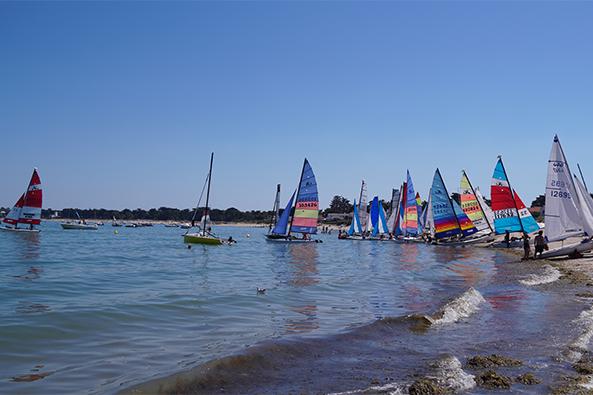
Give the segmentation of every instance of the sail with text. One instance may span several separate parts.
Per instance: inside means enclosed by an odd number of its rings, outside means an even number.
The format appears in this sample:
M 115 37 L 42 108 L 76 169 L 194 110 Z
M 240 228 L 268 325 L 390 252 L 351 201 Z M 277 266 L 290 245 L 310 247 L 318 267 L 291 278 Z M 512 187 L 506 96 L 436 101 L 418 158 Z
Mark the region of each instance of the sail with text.
M 403 230 L 405 235 L 415 236 L 418 235 L 418 216 L 416 199 L 416 195 L 413 184 L 412 179 L 408 169 L 407 174 L 407 189 L 405 205 L 404 220 Z
M 290 215 L 292 208 L 295 195 L 296 192 L 294 192 L 289 200 L 289 201 L 285 208 L 280 215 L 274 227 L 271 232 L 271 234 L 276 235 L 287 235 L 287 231 L 289 222 Z
M 576 190 L 566 157 L 565 156 L 557 135 L 554 138 L 548 164 L 546 187 L 544 224 L 545 222 L 545 227 L 544 231 L 549 241 L 553 241 L 562 240 L 572 236 L 577 236 L 583 233 L 583 222 L 580 212 L 580 202 L 576 194 Z
M 483 208 L 477 197 L 472 185 L 465 171 L 462 171 L 462 175 L 460 183 L 460 198 L 461 208 L 468 217 L 479 232 L 486 231 L 490 232 L 492 229 L 489 223 Z
M 519 214 L 506 172 L 500 155 L 493 173 L 491 185 L 491 203 L 494 216 L 494 224 L 496 234 L 503 234 L 507 231 L 512 232 L 524 231 L 519 218 Z
M 319 202 L 317 185 L 314 173 L 307 159 L 305 159 L 297 193 L 294 213 L 290 229 L 290 232 L 295 232 L 307 234 L 313 234 L 317 233 L 317 224 L 319 213 Z
M 471 220 L 465 213 L 459 205 L 454 199 L 450 199 L 453 206 L 455 214 L 457 218 L 459 226 L 464 237 L 465 237 L 478 232 L 477 228 L 476 228 Z
M 347 232 L 347 234 L 351 236 L 355 234 L 355 233 L 362 234 L 362 227 L 360 223 L 358 209 L 356 203 L 356 199 L 354 199 L 352 221 L 350 226 Z
M 41 223 L 42 197 L 42 190 L 40 178 L 37 170 L 35 167 L 26 191 L 21 196 L 13 208 L 9 212 L 3 220 L 4 224 L 8 225 L 12 228 L 17 229 L 19 224 L 25 224 L 30 226 L 30 228 Z
M 461 232 L 453 207 L 439 169 L 436 169 L 431 189 L 430 202 L 431 200 L 432 217 L 434 228 L 434 234 L 435 238 L 440 239 L 459 235 Z
M 479 187 L 476 187 L 474 191 L 475 193 L 476 198 L 482 209 L 484 213 L 485 217 L 489 224 L 491 229 L 493 230 L 494 224 L 494 214 L 491 208 L 486 202 L 481 192 Z
M 513 189 L 517 209 L 519 213 L 520 219 L 524 232 L 531 233 L 536 231 L 540 229 L 540 227 L 535 220 L 525 205 L 516 192 Z

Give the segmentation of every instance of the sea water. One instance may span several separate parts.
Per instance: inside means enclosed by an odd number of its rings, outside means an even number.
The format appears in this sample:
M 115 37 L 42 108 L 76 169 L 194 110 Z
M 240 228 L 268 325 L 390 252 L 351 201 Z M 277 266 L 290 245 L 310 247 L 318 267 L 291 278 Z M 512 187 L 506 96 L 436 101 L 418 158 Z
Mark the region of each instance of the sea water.
M 265 242 L 265 228 L 218 227 L 214 230 L 222 237 L 231 236 L 239 242 L 229 246 L 186 246 L 182 240 L 183 229 L 160 226 L 137 228 L 116 228 L 106 225 L 95 231 L 62 230 L 58 223 L 45 221 L 39 234 L 0 232 L 0 393 L 38 394 L 59 393 L 113 393 L 133 385 L 189 369 L 226 356 L 252 352 L 276 362 L 275 379 L 267 378 L 264 365 L 261 382 L 252 379 L 244 391 L 256 393 L 325 392 L 353 390 L 366 387 L 372 377 L 401 383 L 420 371 L 427 362 L 445 352 L 461 360 L 472 353 L 512 348 L 510 343 L 540 345 L 544 365 L 571 336 L 563 336 L 562 317 L 577 318 L 582 306 L 561 309 L 555 305 L 560 299 L 518 281 L 504 281 L 505 264 L 514 258 L 493 249 L 455 248 L 390 242 L 337 240 L 336 234 L 316 236 L 322 243 L 289 244 Z M 401 329 L 397 318 L 415 314 L 430 316 L 434 324 L 429 333 L 420 334 Z M 323 361 L 315 373 L 309 368 L 314 361 Z M 563 338 L 550 343 L 551 336 Z M 282 352 L 290 349 L 290 359 Z

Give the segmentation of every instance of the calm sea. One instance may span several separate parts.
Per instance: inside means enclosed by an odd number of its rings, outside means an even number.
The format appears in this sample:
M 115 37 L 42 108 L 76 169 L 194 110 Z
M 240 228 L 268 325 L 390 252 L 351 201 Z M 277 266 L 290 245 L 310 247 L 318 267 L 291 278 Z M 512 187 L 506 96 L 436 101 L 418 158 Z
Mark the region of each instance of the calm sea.
M 453 248 L 383 242 L 337 240 L 336 234 L 318 236 L 324 243 L 293 245 L 268 243 L 264 239 L 264 228 L 217 227 L 217 234 L 238 240 L 237 245 L 187 248 L 182 242 L 182 230 L 156 225 L 151 228 L 113 228 L 108 224 L 96 231 L 63 231 L 58 224 L 45 222 L 39 235 L 0 233 L 0 392 L 25 394 L 112 393 L 138 383 L 195 367 L 209 360 L 240 353 L 255 344 L 293 342 L 322 350 L 325 345 L 334 344 L 342 358 L 327 359 L 324 366 L 329 375 L 359 362 L 371 368 L 364 358 L 380 363 L 389 359 L 377 350 L 393 347 L 405 337 L 405 370 L 376 373 L 380 380 L 403 380 L 432 357 L 446 351 L 461 359 L 473 352 L 507 349 L 513 351 L 512 342 L 546 336 L 538 341 L 545 362 L 562 347 L 564 339 L 551 344 L 548 337 L 562 334 L 559 316 L 573 317 L 579 314 L 576 307 L 550 313 L 550 309 L 560 298 L 502 277 L 509 256 L 491 249 Z M 375 326 L 389 317 L 433 313 L 464 293 L 473 286 L 486 300 L 475 315 L 471 309 L 460 323 L 454 318 L 428 334 L 401 335 L 384 333 Z M 350 380 L 312 380 L 310 388 L 314 393 L 363 388 L 374 371 L 361 371 L 360 378 L 344 373 Z M 254 387 L 254 391 L 275 393 L 303 389 L 296 380 L 287 387 Z M 37 381 L 14 381 L 17 376 L 50 373 Z M 299 372 L 299 362 L 285 368 Z M 383 347 L 375 343 L 380 339 L 391 344 Z M 265 294 L 257 294 L 257 287 L 266 288 Z M 308 363 L 305 355 L 300 365 Z

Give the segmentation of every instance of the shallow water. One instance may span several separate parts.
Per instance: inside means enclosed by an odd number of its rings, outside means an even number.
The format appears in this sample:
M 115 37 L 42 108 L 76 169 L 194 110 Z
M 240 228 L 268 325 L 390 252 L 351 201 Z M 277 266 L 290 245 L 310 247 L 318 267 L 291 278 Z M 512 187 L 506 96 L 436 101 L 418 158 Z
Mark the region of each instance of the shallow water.
M 108 225 L 96 231 L 64 231 L 55 223 L 45 223 L 39 236 L 0 232 L 0 299 L 0 393 L 112 393 L 130 385 L 183 370 L 220 357 L 240 353 L 256 343 L 264 358 L 283 358 L 277 347 L 288 347 L 299 356 L 274 369 L 277 384 L 253 382 L 252 392 L 274 393 L 305 389 L 324 392 L 362 388 L 378 369 L 392 367 L 381 379 L 402 380 L 443 351 L 462 357 L 472 352 L 510 348 L 508 344 L 546 335 L 541 341 L 546 360 L 565 342 L 560 323 L 563 318 L 577 316 L 582 306 L 553 310 L 560 300 L 533 287 L 501 280 L 509 256 L 494 250 L 356 241 L 338 241 L 335 235 L 318 235 L 324 243 L 292 245 L 265 242 L 263 228 L 217 228 L 218 234 L 238 239 L 237 245 L 186 248 L 181 239 L 182 230 L 158 225 L 152 228 L 113 228 Z M 434 312 L 472 286 L 486 298 L 476 317 L 431 328 L 428 335 L 397 329 L 401 324 L 379 319 Z M 287 377 L 305 377 L 315 353 L 319 355 L 318 373 L 305 384 L 289 381 Z M 34 382 L 13 382 L 13 377 L 39 372 L 52 374 Z M 560 338 L 556 345 L 548 344 L 551 335 Z M 257 286 L 268 289 L 264 295 L 256 292 Z M 529 319 L 518 323 L 517 314 Z M 266 347 L 276 347 L 273 354 Z

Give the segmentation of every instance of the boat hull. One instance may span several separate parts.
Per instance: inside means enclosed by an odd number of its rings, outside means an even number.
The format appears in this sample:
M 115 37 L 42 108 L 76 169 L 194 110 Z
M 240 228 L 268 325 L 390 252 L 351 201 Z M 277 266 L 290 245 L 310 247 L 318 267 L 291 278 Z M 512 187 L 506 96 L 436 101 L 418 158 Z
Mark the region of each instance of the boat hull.
M 32 229 L 22 228 L 18 228 L 0 227 L 0 230 L 13 232 L 22 233 L 38 233 L 41 231 L 38 229 Z
M 312 239 L 305 239 L 293 238 L 292 236 L 274 235 L 266 235 L 266 241 L 270 242 L 281 243 L 317 243 L 321 242 L 320 240 Z
M 593 240 L 586 240 L 581 242 L 572 244 L 554 249 L 542 253 L 541 258 L 551 258 L 555 257 L 568 256 L 574 253 L 582 253 L 587 252 L 593 250 Z
M 184 237 L 184 243 L 193 244 L 217 245 L 222 245 L 223 243 L 222 239 L 206 235 L 194 234 L 186 234 L 182 237 Z
M 66 224 L 64 223 L 60 226 L 65 230 L 96 230 L 98 229 L 98 225 L 80 224 Z

